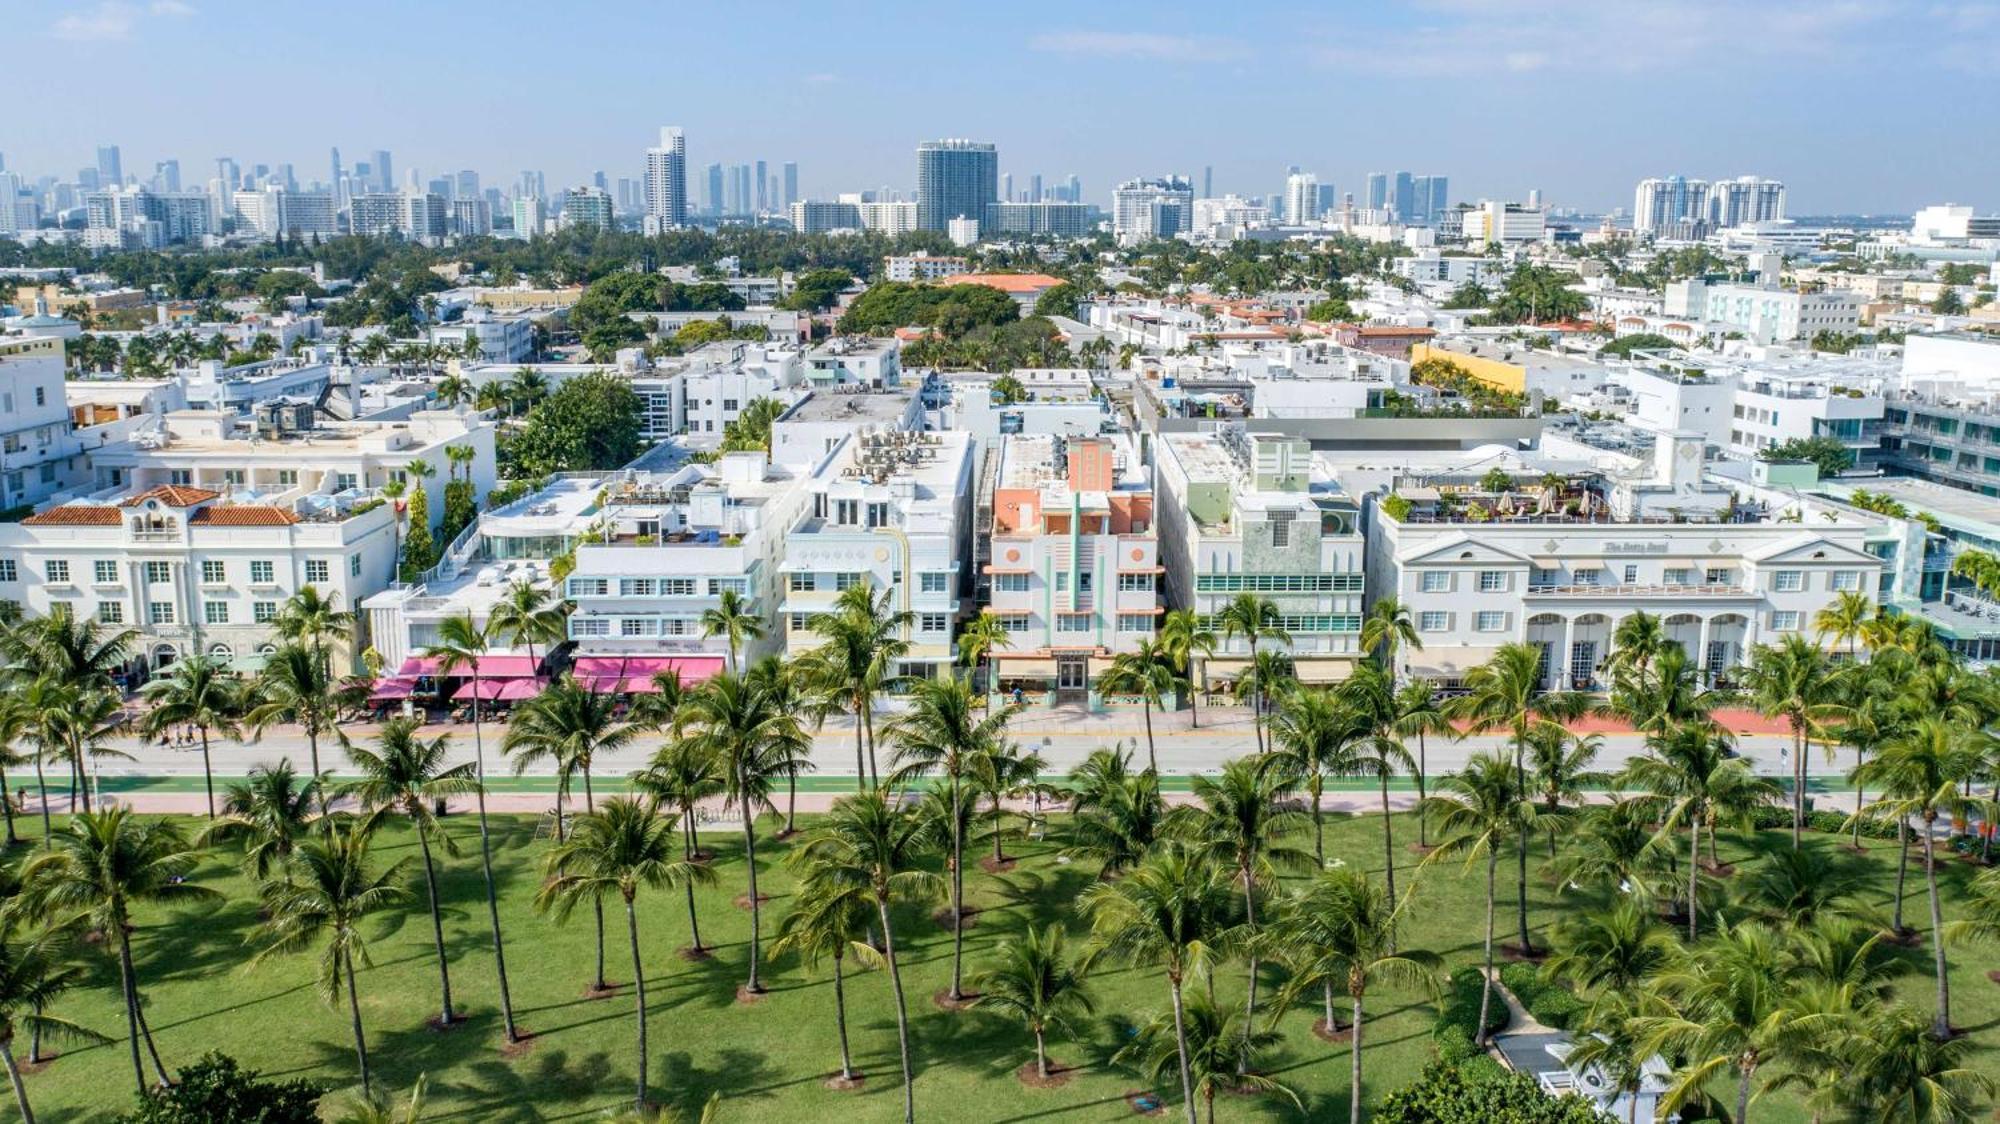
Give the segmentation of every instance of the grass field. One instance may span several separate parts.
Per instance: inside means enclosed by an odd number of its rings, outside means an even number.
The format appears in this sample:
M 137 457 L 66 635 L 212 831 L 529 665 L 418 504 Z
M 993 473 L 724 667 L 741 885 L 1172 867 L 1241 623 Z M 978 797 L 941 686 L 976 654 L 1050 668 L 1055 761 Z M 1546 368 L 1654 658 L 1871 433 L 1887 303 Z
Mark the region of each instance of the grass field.
M 496 818 L 503 910 L 517 1019 L 536 1036 L 521 1057 L 503 1057 L 473 819 L 451 819 L 461 854 L 444 860 L 443 886 L 454 995 L 470 1022 L 443 1034 L 425 1025 L 437 1012 L 437 977 L 419 880 L 411 883 L 410 909 L 372 929 L 373 968 L 361 974 L 363 1008 L 378 1085 L 401 1089 L 428 1073 L 433 1120 L 518 1121 L 585 1119 L 630 1102 L 635 1017 L 629 987 L 606 999 L 585 998 L 595 942 L 588 910 L 561 927 L 530 907 L 544 849 L 531 818 Z M 744 891 L 740 835 L 704 836 L 717 853 L 721 883 L 698 893 L 704 937 L 719 948 L 715 959 L 691 963 L 674 954 L 689 938 L 680 894 L 642 898 L 641 923 L 649 993 L 654 1100 L 693 1111 L 720 1090 L 723 1122 L 901 1119 L 893 1011 L 886 974 L 851 976 L 847 988 L 854 1052 L 868 1080 L 860 1092 L 830 1092 L 821 1082 L 837 1065 L 830 978 L 780 961 L 766 973 L 770 994 L 753 1006 L 735 1002 L 747 955 L 749 914 L 732 903 Z M 170 1068 L 216 1048 L 269 1075 L 304 1075 L 341 1087 L 356 1080 L 347 1016 L 316 997 L 308 955 L 248 968 L 258 920 L 252 889 L 227 854 L 216 854 L 196 878 L 228 895 L 225 905 L 140 914 L 135 951 L 149 1018 Z M 1051 1040 L 1052 1056 L 1082 1069 L 1060 1089 L 1026 1089 L 1012 1073 L 1032 1056 L 1031 1038 L 1017 1024 L 978 1010 L 948 1014 L 930 1000 L 949 980 L 950 938 L 923 909 L 898 918 L 916 1057 L 918 1117 L 954 1121 L 1107 1121 L 1134 1116 L 1124 1097 L 1150 1083 L 1107 1062 L 1132 1022 L 1167 1007 L 1164 980 L 1153 972 L 1102 969 L 1092 980 L 1101 1015 L 1081 1041 Z M 966 936 L 968 969 L 981 965 L 993 943 L 1028 926 L 1060 921 L 1083 934 L 1071 900 L 1093 875 L 1084 863 L 1059 863 L 1055 843 L 1009 843 L 1025 861 L 1004 878 L 970 870 L 968 903 L 981 911 Z M 1323 1043 L 1309 1031 L 1314 1012 L 1301 1008 L 1282 1020 L 1283 1043 L 1263 1060 L 1304 1102 L 1226 1097 L 1217 1106 L 1221 1120 L 1344 1120 L 1349 1089 L 1346 1046 Z M 132 1076 L 124 1043 L 71 1049 L 26 1081 L 40 1119 L 53 1122 L 98 1119 L 132 1104 Z M 1441 953 L 1454 966 L 1479 958 L 1483 873 L 1454 865 L 1425 871 L 1404 943 Z M 1364 1095 L 1369 1102 L 1416 1075 L 1429 1055 L 1433 1009 L 1417 995 L 1386 992 L 1370 1000 Z M 2000 950 L 1979 945 L 1954 948 L 1954 1020 L 1982 1043 L 1973 1064 L 2000 1070 L 2000 988 L 1985 978 Z M 123 1036 L 114 963 L 105 957 L 90 988 L 65 998 L 57 1012 L 108 1035 Z M 1381 866 L 1380 822 L 1371 817 L 1328 824 L 1328 853 L 1374 872 Z M 767 941 L 791 893 L 782 844 L 759 837 L 760 888 L 772 896 L 763 921 Z M 1536 876 L 1530 892 L 1538 927 L 1592 903 L 1574 892 L 1564 895 Z M 1894 882 L 1894 846 L 1878 843 L 1866 858 L 1872 904 L 1886 904 Z M 1929 1011 L 1929 949 L 1905 952 L 1918 969 L 1901 984 L 1906 999 Z M 611 979 L 629 983 L 630 956 L 613 907 L 607 953 Z M 413 837 L 398 828 L 382 836 L 374 853 L 383 863 L 416 852 Z M 1230 964 L 1216 974 L 1217 996 L 1242 1001 L 1244 968 Z M 1924 922 L 1923 882 L 1913 868 L 1906 911 L 1911 925 Z M 1761 1120 L 1804 1119 L 1795 1107 L 1775 1099 L 1758 1109 Z M 1946 863 L 1947 906 L 1974 867 Z M 1724 836 L 1724 859 L 1745 857 L 1751 841 Z M 1783 833 L 1766 832 L 1760 846 L 1787 846 Z M 1400 817 L 1399 844 L 1414 837 L 1414 823 Z M 1503 867 L 1503 923 L 1512 897 Z

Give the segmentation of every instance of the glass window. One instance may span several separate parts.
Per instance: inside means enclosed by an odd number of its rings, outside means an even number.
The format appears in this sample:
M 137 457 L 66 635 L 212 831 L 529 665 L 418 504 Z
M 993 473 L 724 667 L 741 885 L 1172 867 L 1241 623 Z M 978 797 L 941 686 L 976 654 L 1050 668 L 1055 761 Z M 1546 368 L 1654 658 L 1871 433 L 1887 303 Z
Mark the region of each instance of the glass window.
M 835 592 L 842 592 L 861 583 L 863 576 L 860 572 L 837 572 L 835 576 Z
M 349 556 L 349 567 L 348 571 L 350 576 L 358 578 L 361 574 L 362 566 L 362 560 L 359 554 Z
M 1707 568 L 1704 572 L 1704 583 L 1710 585 L 1729 585 L 1734 583 L 1734 571 L 1730 568 Z
M 1030 616 L 1023 614 L 1003 614 L 999 616 L 1003 629 L 1009 633 L 1027 633 L 1030 628 Z
M 1497 632 L 1505 630 L 1507 626 L 1507 614 L 1502 611 L 1481 611 L 1476 615 L 1475 628 L 1481 632 Z
M 1623 584 L 1630 585 L 1637 584 L 1639 567 L 1635 564 L 1627 564 L 1623 567 L 1622 574 L 1622 580 Z
M 1150 614 L 1119 614 L 1117 618 L 1117 627 L 1119 632 L 1149 633 L 1154 630 L 1154 617 Z
M 1426 611 L 1419 614 L 1419 631 L 1434 632 L 1443 631 L 1449 628 L 1449 614 L 1441 611 Z
M 305 562 L 305 578 L 308 583 L 324 583 L 330 579 L 330 565 L 325 559 L 310 559 Z
M 585 578 L 571 577 L 568 583 L 568 591 L 571 597 L 588 596 L 600 597 L 607 596 L 609 591 L 609 580 L 605 578 Z
M 938 571 L 925 571 L 920 574 L 920 591 L 926 593 L 947 593 L 949 589 L 951 576 L 948 572 Z
M 149 606 L 149 621 L 155 625 L 164 625 L 174 623 L 173 605 L 169 602 L 151 602 Z
M 602 618 L 580 618 L 572 617 L 570 622 L 571 630 L 571 635 L 580 637 L 608 635 L 609 620 Z
M 816 574 L 809 572 L 794 572 L 788 575 L 788 588 L 790 592 L 809 592 L 814 590 L 816 586 Z
M 691 578 L 668 578 L 659 580 L 659 591 L 662 596 L 693 596 L 696 592 L 696 580 Z
M 1119 591 L 1124 592 L 1151 592 L 1154 588 L 1154 574 L 1120 574 L 1119 579 Z
M 274 563 L 268 560 L 253 560 L 250 564 L 250 576 L 252 584 L 272 584 L 274 580 Z
M 1056 617 L 1056 632 L 1087 632 L 1092 629 L 1094 621 L 1090 614 L 1063 614 Z
M 260 624 L 269 623 L 276 618 L 278 610 L 278 602 L 265 600 L 253 602 L 253 621 Z
M 169 563 L 162 561 L 148 561 L 143 564 L 144 580 L 150 584 L 163 584 L 169 582 L 171 572 Z
M 654 579 L 646 578 L 621 578 L 619 582 L 619 595 L 626 597 L 649 597 L 654 595 L 656 588 Z
M 93 563 L 93 580 L 100 584 L 115 584 L 118 580 L 118 565 L 115 561 L 98 560 Z
M 1664 571 L 1664 583 L 1671 586 L 1686 585 L 1690 582 L 1691 571 L 1687 568 L 1670 568 Z
M 1507 587 L 1507 574 L 1503 571 L 1481 571 L 1479 575 L 1479 588 L 1481 592 L 1497 592 L 1504 591 Z
M 1775 571 L 1773 589 L 1780 592 L 1798 592 L 1804 589 L 1803 572 L 1794 570 Z
M 47 560 L 44 566 L 46 579 L 49 583 L 60 584 L 67 584 L 70 580 L 69 564 L 67 560 Z
M 204 560 L 201 564 L 202 582 L 212 584 L 219 584 L 226 581 L 225 564 L 219 560 Z
M 99 601 L 96 607 L 96 618 L 100 623 L 109 624 L 122 624 L 124 620 L 124 608 L 122 602 L 114 601 Z
M 1450 573 L 1443 571 L 1426 571 L 1421 574 L 1421 592 L 1432 593 L 1448 592 L 1450 588 Z
M 1001 592 L 1025 592 L 1029 589 L 1031 575 L 1024 573 L 1002 573 L 995 576 L 995 590 Z
M 1801 613 L 1797 611 L 1776 611 L 1771 614 L 1771 627 L 1774 631 L 1783 632 L 1795 632 L 1799 630 Z
M 229 620 L 228 603 L 224 601 L 209 600 L 204 602 L 203 607 L 204 623 L 212 625 L 227 624 Z
M 740 595 L 748 594 L 747 578 L 712 578 L 707 581 L 708 591 L 711 596 L 719 596 L 725 592 L 734 592 Z
M 919 619 L 920 631 L 927 633 L 943 633 L 949 631 L 950 619 L 949 614 L 933 613 L 921 614 Z
M 14 559 L 0 559 L 0 582 L 18 582 L 18 569 Z
M 1861 573 L 1857 571 L 1835 571 L 1832 576 L 1832 587 L 1835 592 L 1859 591 L 1861 583 Z

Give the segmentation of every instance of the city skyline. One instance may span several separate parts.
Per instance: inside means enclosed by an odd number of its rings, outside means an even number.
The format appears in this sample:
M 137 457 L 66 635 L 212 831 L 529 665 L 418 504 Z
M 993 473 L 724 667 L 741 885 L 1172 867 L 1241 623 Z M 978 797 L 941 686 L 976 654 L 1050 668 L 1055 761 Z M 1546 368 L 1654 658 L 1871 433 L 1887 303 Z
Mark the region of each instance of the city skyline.
M 645 148 L 664 120 L 686 129 L 688 165 L 797 161 L 804 199 L 881 186 L 913 189 L 917 144 L 962 135 L 997 145 L 1002 175 L 1082 178 L 1105 207 L 1113 185 L 1138 176 L 1214 174 L 1214 194 L 1268 195 L 1292 165 L 1356 196 L 1370 170 L 1448 167 L 1456 198 L 1520 198 L 1537 188 L 1552 205 L 1598 211 L 1630 206 L 1632 184 L 1648 176 L 1770 176 L 1791 185 L 1790 213 L 1899 212 L 1947 199 L 1989 206 L 2000 155 L 1955 140 L 1956 124 L 1995 104 L 1996 86 L 1973 67 L 2000 45 L 2000 5 L 1769 5 L 1743 12 L 1702 1 L 1659 13 L 1635 5 L 1448 0 L 1342 18 L 1342 35 L 1290 30 L 1282 11 L 1237 37 L 1182 34 L 1171 4 L 1142 21 L 1084 17 L 1044 4 L 990 29 L 975 69 L 934 50 L 889 73 L 842 65 L 843 50 L 957 42 L 959 14 L 896 4 L 865 41 L 831 16 L 801 15 L 803 34 L 758 43 L 759 97 L 737 97 L 741 52 L 691 52 L 670 97 L 650 89 L 643 37 L 595 34 L 643 9 L 616 2 L 597 20 L 537 25 L 530 57 L 441 4 L 393 40 L 367 34 L 376 0 L 284 51 L 241 52 L 243 40 L 305 34 L 305 16 L 243 5 L 154 3 L 31 3 L 15 23 L 36 48 L 16 56 L 18 75 L 34 88 L 65 89 L 83 72 L 93 79 L 0 136 L 9 171 L 70 177 L 103 145 L 120 145 L 126 173 L 144 178 L 158 162 L 178 159 L 188 180 L 218 157 L 323 170 L 330 145 L 357 154 L 385 148 L 428 178 L 474 168 L 491 184 L 541 169 L 552 184 L 642 176 Z M 492 75 L 532 64 L 542 92 L 446 128 L 409 108 L 438 91 L 491 83 Z M 241 92 L 357 59 L 371 59 L 368 81 L 310 98 L 243 99 Z M 729 41 L 723 15 L 688 12 L 687 37 Z M 427 48 L 429 21 L 469 48 L 441 54 Z M 1152 98 L 1176 113 L 1091 113 L 1090 105 L 1133 108 Z M 230 83 L 186 83 L 188 68 L 230 70 Z M 1924 83 L 1872 84 L 1921 63 Z M 1660 113 L 1664 79 L 1678 79 L 1671 118 Z M 1297 117 L 1272 110 L 1283 105 L 1333 107 Z M 826 127 L 830 105 L 846 124 Z

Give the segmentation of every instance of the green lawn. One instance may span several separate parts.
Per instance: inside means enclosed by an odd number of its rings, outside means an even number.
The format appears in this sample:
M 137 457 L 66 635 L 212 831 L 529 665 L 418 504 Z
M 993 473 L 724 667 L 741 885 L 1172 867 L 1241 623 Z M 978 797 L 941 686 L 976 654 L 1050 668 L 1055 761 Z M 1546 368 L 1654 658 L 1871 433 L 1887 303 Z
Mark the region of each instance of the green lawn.
M 473 820 L 453 817 L 461 854 L 443 862 L 453 992 L 471 1022 L 445 1034 L 424 1025 L 436 1013 L 437 981 L 420 882 L 412 882 L 411 912 L 377 928 L 362 994 L 377 1082 L 399 1089 L 429 1073 L 434 1119 L 521 1121 L 588 1118 L 630 1099 L 634 1020 L 629 988 L 611 999 L 585 999 L 594 939 L 588 911 L 561 927 L 530 908 L 544 843 L 532 840 L 533 818 L 497 818 L 504 912 L 518 1020 L 536 1034 L 531 1051 L 511 1061 L 502 1056 Z M 739 836 L 713 835 L 722 883 L 698 894 L 705 938 L 721 947 L 715 960 L 692 964 L 673 954 L 689 937 L 681 896 L 660 894 L 641 903 L 650 1006 L 654 1098 L 692 1109 L 720 1090 L 724 1122 L 900 1119 L 894 1024 L 887 976 L 866 973 L 848 983 L 853 1048 L 869 1080 L 862 1092 L 829 1092 L 820 1083 L 837 1065 L 830 979 L 780 962 L 766 975 L 772 993 L 752 1007 L 734 1001 L 747 956 L 748 914 L 731 903 L 743 891 Z M 142 914 L 134 946 L 151 1022 L 169 1067 L 217 1048 L 270 1075 L 306 1075 L 339 1085 L 354 1080 L 347 1016 L 316 997 L 307 955 L 247 968 L 257 916 L 249 885 L 220 854 L 197 877 L 229 896 L 221 906 Z M 948 981 L 950 940 L 921 910 L 898 919 L 916 1051 L 918 1116 L 948 1121 L 1109 1120 L 1131 1118 L 1123 1096 L 1149 1083 L 1106 1062 L 1131 1021 L 1166 1007 L 1164 981 L 1151 971 L 1103 970 L 1094 979 L 1101 1015 L 1082 1042 L 1052 1040 L 1052 1055 L 1084 1070 L 1058 1090 L 1024 1089 L 1010 1074 L 1033 1055 L 1025 1031 L 986 1012 L 944 1013 L 930 1000 Z M 1057 920 L 1082 933 L 1071 899 L 1091 878 L 1083 864 L 1058 864 L 1054 845 L 1012 843 L 1027 859 L 1005 879 L 972 870 L 969 902 L 983 911 L 967 937 L 968 967 L 976 967 L 999 938 Z M 1311 1010 L 1297 1010 L 1283 1021 L 1284 1041 L 1265 1063 L 1300 1093 L 1305 1113 L 1280 1101 L 1226 1098 L 1217 1106 L 1220 1120 L 1346 1118 L 1348 1054 L 1310 1034 Z M 130 1104 L 132 1076 L 123 1043 L 72 1050 L 26 1081 L 43 1121 L 92 1120 Z M 1453 865 L 1425 872 L 1405 942 L 1469 964 L 1479 957 L 1482 873 Z M 1386 993 L 1371 1001 L 1365 1094 L 1370 1101 L 1417 1074 L 1430 1052 L 1431 1009 L 1414 995 Z M 1954 948 L 1954 1019 L 1983 1042 L 1973 1064 L 2000 1068 L 2000 989 L 1986 979 L 1994 948 Z M 124 1031 L 114 965 L 105 958 L 93 987 L 63 1000 L 59 1013 L 109 1035 Z M 1372 817 L 1329 824 L 1329 853 L 1375 872 L 1383 861 L 1379 821 Z M 759 842 L 767 940 L 790 894 L 781 845 Z M 1531 901 L 1538 926 L 1590 903 L 1536 879 Z M 1929 1010 L 1928 949 L 1907 953 L 1921 970 L 1901 984 L 1907 999 Z M 1867 860 L 1882 902 L 1894 879 L 1894 847 L 1878 843 Z M 614 909 L 608 951 L 612 979 L 629 980 L 629 953 Z M 416 853 L 408 832 L 390 831 L 377 845 L 383 861 Z M 1217 973 L 1217 995 L 1242 999 L 1243 968 L 1229 965 Z M 1909 923 L 1926 918 L 1921 877 L 1910 878 Z M 1975 870 L 1953 860 L 1946 869 L 1947 899 Z M 1759 1110 L 1763 1121 L 1803 1118 L 1776 1100 Z M 1725 858 L 1743 855 L 1746 841 L 1724 838 Z M 1414 823 L 1401 817 L 1398 846 L 1414 837 Z M 1767 832 L 1763 845 L 1784 845 L 1783 833 Z

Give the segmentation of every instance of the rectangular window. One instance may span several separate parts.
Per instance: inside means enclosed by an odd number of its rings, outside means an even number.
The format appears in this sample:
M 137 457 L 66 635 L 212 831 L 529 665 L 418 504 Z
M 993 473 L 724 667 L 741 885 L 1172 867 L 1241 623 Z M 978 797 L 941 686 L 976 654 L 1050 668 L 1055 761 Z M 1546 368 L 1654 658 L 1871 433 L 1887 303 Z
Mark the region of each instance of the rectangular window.
M 1507 627 L 1507 618 L 1508 614 L 1502 611 L 1481 611 L 1476 614 L 1475 625 L 1476 630 L 1482 632 L 1497 632 L 1504 631 Z
M 68 560 L 46 560 L 44 567 L 46 581 L 52 584 L 68 584 L 70 580 L 70 573 Z
M 950 618 L 948 614 L 927 613 L 921 615 L 919 619 L 920 631 L 927 633 L 943 633 L 949 631 L 950 623 Z
M 325 559 L 310 559 L 305 562 L 305 578 L 308 583 L 323 583 L 330 580 L 330 565 Z
M 866 525 L 870 528 L 879 528 L 889 525 L 889 504 L 878 502 L 870 502 L 866 508 Z
M 1628 585 L 1634 585 L 1638 583 L 1638 577 L 1639 567 L 1635 564 L 1627 564 L 1623 567 L 1622 576 L 1622 583 Z
M 1419 614 L 1419 630 L 1425 632 L 1440 632 L 1449 629 L 1449 614 L 1442 611 L 1425 611 Z
M 1271 512 L 1269 518 L 1271 544 L 1273 548 L 1288 548 L 1294 512 Z
M 604 618 L 577 618 L 573 617 L 570 623 L 572 636 L 583 637 L 600 637 L 609 635 L 609 620 Z
M 1782 632 L 1795 632 L 1799 630 L 1801 613 L 1797 611 L 1774 611 L 1771 615 L 1770 625 L 1773 631 Z
M 1140 633 L 1151 633 L 1154 629 L 1154 617 L 1150 614 L 1117 614 L 1117 628 L 1119 632 Z
M 656 586 L 654 579 L 646 578 L 620 578 L 619 583 L 619 595 L 623 597 L 650 597 L 655 594 Z
M 1426 571 L 1421 574 L 1421 591 L 1427 593 L 1441 593 L 1450 591 L 1450 573 L 1443 571 Z
M 0 559 L 0 582 L 18 582 L 18 570 L 15 560 L 10 558 Z
M 811 618 L 811 614 L 801 613 L 787 614 L 788 632 L 802 632 L 809 631 Z
M 1503 571 L 1480 571 L 1479 576 L 1479 591 L 1484 592 L 1501 592 L 1507 589 L 1507 574 Z
M 149 620 L 152 625 L 169 625 L 174 623 L 173 605 L 169 602 L 150 602 L 149 607 Z
M 204 560 L 201 564 L 201 579 L 203 583 L 212 584 L 220 584 L 226 582 L 225 564 L 219 560 Z M 99 580 L 107 580 L 100 576 Z
M 620 622 L 620 635 L 624 637 L 636 637 L 653 635 L 657 633 L 658 624 L 656 620 L 648 618 L 623 618 Z
M 1773 576 L 1773 590 L 1780 592 L 1795 592 L 1802 591 L 1804 587 L 1803 572 L 1794 570 L 1776 571 Z
M 362 557 L 358 554 L 349 556 L 349 565 L 348 570 L 350 577 L 360 578 L 362 567 Z
M 863 574 L 859 572 L 837 572 L 835 576 L 835 592 L 843 592 L 862 582 Z
M 609 594 L 609 580 L 605 578 L 587 578 L 571 577 L 568 582 L 568 592 L 571 597 L 603 597 Z
M 280 469 L 276 475 L 278 485 L 282 487 L 292 487 L 298 484 L 298 474 L 296 470 L 286 469 Z
M 1081 593 L 1089 593 L 1093 591 L 1094 585 L 1094 573 L 1090 571 L 1083 571 L 1078 573 L 1077 579 L 1078 583 L 1077 589 Z
M 725 592 L 733 592 L 743 596 L 748 593 L 747 579 L 739 578 L 710 578 L 707 584 L 709 595 L 718 596 Z
M 850 526 L 858 523 L 860 507 L 859 501 L 848 499 L 840 499 L 835 501 L 835 524 Z
M 116 584 L 118 580 L 118 564 L 113 561 L 98 560 L 93 563 L 93 580 L 99 584 Z
M 1861 573 L 1857 571 L 1835 571 L 1832 575 L 1832 589 L 1837 592 L 1859 591 L 1861 584 Z
M 661 596 L 693 596 L 696 592 L 696 580 L 691 578 L 666 578 L 659 581 L 659 592 Z
M 253 560 L 250 564 L 250 579 L 252 584 L 267 585 L 274 583 L 274 563 L 267 560 Z
M 1682 586 L 1690 583 L 1691 571 L 1686 568 L 1670 568 L 1664 571 L 1664 581 L 1667 586 Z
M 1730 568 L 1707 568 L 1704 572 L 1704 584 L 1711 585 L 1731 585 L 1734 581 L 1734 571 Z
M 229 607 L 227 601 L 204 601 L 203 608 L 204 623 L 211 625 L 220 625 L 229 623 Z
M 788 575 L 788 588 L 790 592 L 812 592 L 816 587 L 816 574 L 809 572 L 794 572 Z
M 143 564 L 144 581 L 149 584 L 164 584 L 170 581 L 171 572 L 169 563 L 162 561 L 148 561 Z
M 1150 592 L 1155 589 L 1154 574 L 1120 574 L 1119 579 L 1119 592 Z
M 124 620 L 124 608 L 122 602 L 114 601 L 99 601 L 96 607 L 96 618 L 100 623 L 109 624 L 122 624 Z
M 1056 619 L 1056 632 L 1090 632 L 1094 622 L 1092 615 L 1088 614 L 1059 614 Z
M 1593 586 L 1598 585 L 1602 572 L 1599 568 L 1578 568 L 1572 571 L 1572 584 Z
M 1027 592 L 1030 587 L 1030 581 L 1031 575 L 1024 573 L 1002 573 L 995 576 L 995 590 L 999 592 Z
M 920 593 L 943 594 L 949 592 L 951 575 L 947 572 L 937 571 L 925 571 L 920 574 Z
M 278 610 L 278 603 L 273 601 L 255 601 L 253 605 L 253 622 L 260 624 L 270 623 L 276 618 Z

